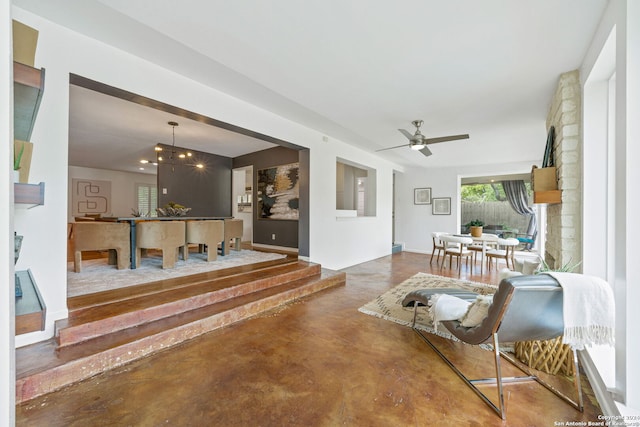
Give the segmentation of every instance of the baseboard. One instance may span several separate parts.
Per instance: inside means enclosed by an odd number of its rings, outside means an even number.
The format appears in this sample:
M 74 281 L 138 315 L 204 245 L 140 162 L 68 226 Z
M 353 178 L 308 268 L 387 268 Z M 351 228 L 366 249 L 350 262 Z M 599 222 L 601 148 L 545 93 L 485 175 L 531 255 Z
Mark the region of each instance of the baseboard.
M 285 247 L 273 245 L 269 245 L 256 243 L 252 243 L 253 248 L 257 248 L 266 250 L 270 250 L 295 254 L 299 253 L 298 252 L 298 248 Z
M 580 363 L 588 379 L 595 396 L 605 416 L 618 417 L 621 415 L 618 409 L 610 391 L 607 388 L 599 373 L 595 364 L 587 351 L 579 351 L 578 354 Z

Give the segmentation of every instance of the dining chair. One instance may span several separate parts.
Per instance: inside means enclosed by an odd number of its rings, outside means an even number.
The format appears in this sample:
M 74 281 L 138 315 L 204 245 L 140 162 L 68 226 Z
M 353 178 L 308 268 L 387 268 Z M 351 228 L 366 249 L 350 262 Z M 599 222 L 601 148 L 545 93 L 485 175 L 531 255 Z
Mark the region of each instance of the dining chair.
M 494 259 L 496 264 L 496 270 L 497 268 L 498 259 L 504 259 L 507 267 L 511 270 L 514 270 L 515 266 L 514 256 L 515 248 L 521 243 L 515 238 L 508 238 L 506 239 L 498 238 L 497 243 L 498 247 L 494 249 L 491 249 L 486 252 L 488 270 L 491 271 L 492 266 Z
M 441 267 L 444 267 L 447 254 L 449 257 L 449 268 L 452 269 L 452 261 L 453 257 L 457 258 L 458 275 L 461 275 L 461 269 L 462 259 L 466 257 L 467 267 L 469 264 L 469 260 L 473 258 L 473 252 L 467 248 L 473 243 L 473 239 L 470 237 L 462 237 L 450 235 L 442 235 L 440 239 L 444 242 L 445 248 L 445 252 Z M 471 268 L 473 268 L 472 264 Z
M 186 250 L 185 235 L 185 221 L 144 221 L 137 224 L 136 243 L 136 267 L 140 267 L 142 249 L 158 249 L 162 250 L 162 269 L 174 268 L 176 260 L 178 260 L 180 248 L 183 250 L 183 259 L 185 258 L 184 254 Z
M 190 220 L 186 222 L 186 246 L 183 254 L 185 261 L 188 259 L 188 245 L 191 243 L 206 247 L 207 255 L 207 261 L 215 261 L 217 258 L 217 246 L 224 241 L 224 222 L 221 220 Z
M 243 232 L 243 219 L 224 219 L 224 240 L 221 245 L 221 255 L 224 256 L 228 254 L 231 247 L 231 242 L 233 242 L 233 246 L 234 250 L 239 251 L 241 250 L 241 243 Z
M 448 234 L 444 232 L 432 232 L 433 249 L 430 260 L 431 265 L 434 257 L 437 251 L 436 262 L 439 267 L 439 260 L 441 253 L 444 253 L 445 249 L 445 243 L 441 240 L 441 236 Z
M 71 225 L 70 237 L 74 255 L 74 271 L 79 274 L 82 269 L 82 251 L 92 251 L 109 250 L 109 265 L 117 265 L 117 269 L 125 269 L 129 267 L 130 259 L 130 245 L 129 228 L 128 224 L 88 221 L 90 222 L 78 222 Z
M 475 266 L 477 259 L 477 253 L 483 254 L 483 249 L 486 253 L 487 248 L 496 248 L 497 246 L 498 236 L 494 234 L 488 233 L 484 233 L 480 236 L 482 240 L 474 239 L 473 244 L 469 245 L 468 248 L 469 250 L 473 251 L 473 262 Z M 480 262 L 484 262 L 483 258 Z

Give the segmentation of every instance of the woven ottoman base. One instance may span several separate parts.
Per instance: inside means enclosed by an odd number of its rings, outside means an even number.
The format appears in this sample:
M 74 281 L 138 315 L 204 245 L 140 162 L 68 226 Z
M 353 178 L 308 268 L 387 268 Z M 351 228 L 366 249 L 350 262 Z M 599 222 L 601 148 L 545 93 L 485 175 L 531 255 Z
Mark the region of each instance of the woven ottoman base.
M 514 347 L 516 356 L 520 361 L 532 368 L 554 375 L 559 372 L 568 376 L 574 375 L 575 369 L 573 358 L 573 353 L 570 347 L 562 343 L 562 336 L 555 339 L 542 341 L 534 341 L 516 342 Z

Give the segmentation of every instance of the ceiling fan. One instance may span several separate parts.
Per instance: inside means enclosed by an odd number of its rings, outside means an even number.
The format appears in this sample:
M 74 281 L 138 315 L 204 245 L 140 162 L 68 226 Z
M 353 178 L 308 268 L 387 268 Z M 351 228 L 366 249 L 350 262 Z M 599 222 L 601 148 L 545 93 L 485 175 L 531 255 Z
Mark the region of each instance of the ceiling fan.
M 470 138 L 468 134 L 454 135 L 432 138 L 426 138 L 420 131 L 420 127 L 424 122 L 421 120 L 415 120 L 411 122 L 416 128 L 414 135 L 404 129 L 397 129 L 409 139 L 409 144 L 405 144 L 397 146 L 381 149 L 375 151 L 383 151 L 408 146 L 412 149 L 421 152 L 424 156 L 429 156 L 433 153 L 428 149 L 427 145 L 430 144 L 455 140 L 466 139 Z

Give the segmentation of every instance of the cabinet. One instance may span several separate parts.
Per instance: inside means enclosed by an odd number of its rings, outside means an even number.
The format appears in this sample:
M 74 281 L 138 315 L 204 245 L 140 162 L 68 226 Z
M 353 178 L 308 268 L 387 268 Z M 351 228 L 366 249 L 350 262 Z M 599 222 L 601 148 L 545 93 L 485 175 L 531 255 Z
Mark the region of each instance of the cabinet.
M 15 334 L 17 335 L 37 331 L 41 331 L 45 329 L 46 308 L 42 298 L 39 292 L 32 274 L 30 270 L 22 270 L 15 273 L 16 281 L 19 282 L 22 292 L 22 297 L 16 297 L 15 308 Z

